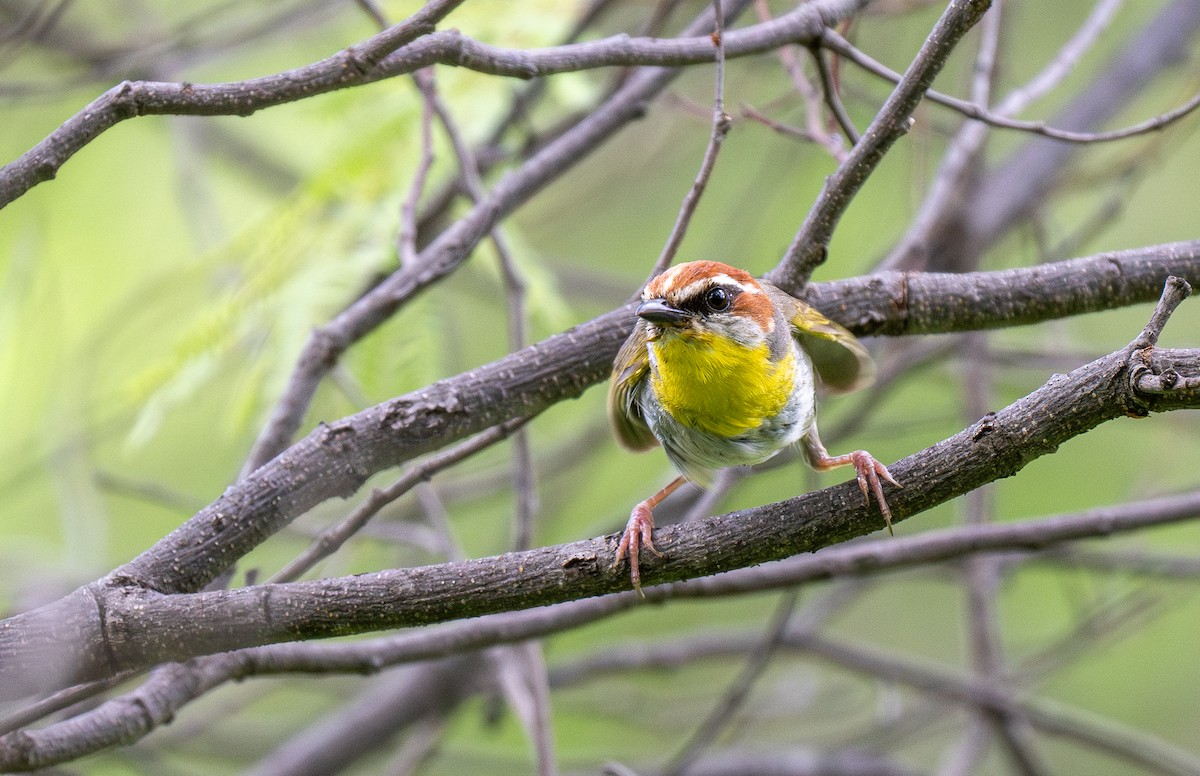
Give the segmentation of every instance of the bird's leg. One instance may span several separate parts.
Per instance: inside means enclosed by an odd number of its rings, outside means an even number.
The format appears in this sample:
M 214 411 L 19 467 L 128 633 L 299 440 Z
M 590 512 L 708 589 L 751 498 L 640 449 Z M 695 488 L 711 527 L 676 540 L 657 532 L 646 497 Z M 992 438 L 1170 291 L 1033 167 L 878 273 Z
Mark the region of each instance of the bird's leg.
M 883 493 L 881 478 L 898 487 L 903 487 L 891 476 L 886 467 L 865 450 L 857 450 L 848 454 L 831 456 L 822 444 L 814 424 L 803 440 L 803 447 L 807 460 L 815 470 L 824 471 L 850 464 L 855 467 L 857 482 L 869 506 L 872 494 L 878 504 L 889 533 L 894 535 L 892 527 L 891 513 Z
M 632 511 L 626 527 L 616 550 L 613 568 L 617 567 L 627 555 L 629 560 L 631 582 L 640 597 L 644 597 L 640 582 L 639 553 L 643 546 L 659 557 L 663 555 L 653 546 L 652 535 L 654 525 L 652 512 L 654 508 L 686 481 L 685 477 L 679 476 L 653 495 L 635 506 Z

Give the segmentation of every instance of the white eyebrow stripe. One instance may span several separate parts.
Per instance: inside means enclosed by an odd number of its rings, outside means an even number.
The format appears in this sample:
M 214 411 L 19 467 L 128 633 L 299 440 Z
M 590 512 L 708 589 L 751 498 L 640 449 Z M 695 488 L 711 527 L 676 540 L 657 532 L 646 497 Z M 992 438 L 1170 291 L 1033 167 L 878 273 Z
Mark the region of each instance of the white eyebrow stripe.
M 739 288 L 742 292 L 752 294 L 763 293 L 757 284 L 751 285 L 737 280 L 724 273 L 719 273 L 693 282 L 674 293 L 678 299 L 687 299 L 699 293 L 706 288 L 714 286 L 731 286 Z
M 651 290 L 652 287 L 657 288 L 669 288 L 673 283 L 675 277 L 685 265 L 679 264 L 670 267 L 652 281 L 643 289 L 642 296 L 643 299 L 651 299 L 654 295 Z

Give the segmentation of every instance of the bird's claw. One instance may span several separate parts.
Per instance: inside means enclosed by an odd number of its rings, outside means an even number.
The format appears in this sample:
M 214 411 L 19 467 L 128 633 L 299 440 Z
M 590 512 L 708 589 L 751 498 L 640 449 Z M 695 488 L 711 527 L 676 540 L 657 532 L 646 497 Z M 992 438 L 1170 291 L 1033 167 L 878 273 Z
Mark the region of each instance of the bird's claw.
M 891 512 L 883 493 L 881 478 L 898 487 L 903 487 L 898 481 L 894 479 L 886 467 L 866 451 L 859 450 L 849 455 L 856 471 L 856 479 L 866 501 L 869 507 L 873 495 L 878 504 L 890 535 L 894 535 L 892 524 Z
M 658 557 L 662 557 L 662 553 L 654 546 L 652 539 L 654 524 L 651 508 L 643 501 L 633 509 L 628 522 L 617 547 L 612 568 L 616 569 L 627 556 L 629 561 L 631 582 L 634 589 L 641 598 L 645 597 L 641 587 L 639 559 L 640 549 L 645 548 Z

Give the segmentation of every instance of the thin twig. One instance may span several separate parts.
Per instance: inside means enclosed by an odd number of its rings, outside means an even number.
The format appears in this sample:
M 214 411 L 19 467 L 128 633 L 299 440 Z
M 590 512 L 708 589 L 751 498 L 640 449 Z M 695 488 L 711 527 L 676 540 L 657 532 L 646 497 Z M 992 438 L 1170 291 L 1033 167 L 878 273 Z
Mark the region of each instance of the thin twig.
M 55 713 L 92 698 L 136 676 L 138 672 L 134 671 L 120 672 L 108 679 L 84 683 L 59 691 L 26 706 L 14 709 L 0 716 L 0 736 L 35 723 Z
M 536 488 L 534 481 L 532 452 L 527 431 L 521 428 L 513 436 L 513 482 L 516 504 L 512 549 L 519 550 L 531 547 L 537 505 Z M 471 200 L 477 205 L 488 197 L 474 154 L 438 91 L 430 73 L 421 83 L 422 92 L 448 138 L 458 163 L 461 179 Z M 526 344 L 527 317 L 526 304 L 526 285 L 501 229 L 497 226 L 491 230 L 489 237 L 496 251 L 506 293 L 506 298 L 509 344 L 510 351 L 515 352 Z
M 710 747 L 715 743 L 722 730 L 730 724 L 731 719 L 746 702 L 755 683 L 760 679 L 787 631 L 798 600 L 798 592 L 791 591 L 783 594 L 777 604 L 765 634 L 749 652 L 740 671 L 705 718 L 683 745 L 662 769 L 661 776 L 680 776 Z
M 822 92 L 824 100 L 845 136 L 851 147 L 859 142 L 861 136 L 845 108 L 840 96 L 840 91 L 832 70 L 825 61 L 820 47 L 815 45 L 808 48 L 816 65 L 822 86 Z
M 660 93 L 679 74 L 676 69 L 651 67 L 639 69 L 601 106 L 528 158 L 520 168 L 509 173 L 494 186 L 488 197 L 443 231 L 422 251 L 416 270 L 393 273 L 324 325 L 313 330 L 281 396 L 255 442 L 243 468 L 243 475 L 258 469 L 290 444 L 321 381 L 347 349 L 376 328 L 416 295 L 457 269 L 500 220 L 596 149 L 626 123 L 642 115 L 645 103 Z M 830 8 L 852 10 L 860 0 L 824 0 L 804 5 L 782 19 L 811 31 L 809 40 L 818 33 Z M 685 36 L 712 28 L 711 14 L 705 13 L 684 31 Z M 661 41 L 648 48 L 661 54 Z M 702 53 L 711 58 L 711 41 L 705 40 L 710 48 Z M 749 0 L 737 0 L 736 10 Z M 692 46 L 686 36 L 681 43 Z
M 711 133 L 698 173 L 682 203 L 675 222 L 664 246 L 650 273 L 648 280 L 663 272 L 672 262 L 681 245 L 689 225 L 709 180 L 725 137 L 732 127 L 732 119 L 724 110 L 725 55 L 724 11 L 721 0 L 713 0 L 713 29 L 711 40 L 716 51 L 715 60 L 714 93 Z
M 436 473 L 504 439 L 527 422 L 530 418 L 519 418 L 497 426 L 453 447 L 428 458 L 407 470 L 402 476 L 386 487 L 375 489 L 362 504 L 339 523 L 323 532 L 309 547 L 270 578 L 267 583 L 280 583 L 295 580 L 322 560 L 335 552 L 384 507 Z
M 838 222 L 859 190 L 895 142 L 907 132 L 911 125 L 911 115 L 961 38 L 979 20 L 990 4 L 988 0 L 966 0 L 949 4 L 904 75 L 846 159 L 826 181 L 825 185 L 777 267 L 766 278 L 785 289 L 797 289 L 803 286 L 816 268 L 825 260 L 829 243 Z M 826 27 L 823 36 L 830 32 Z
M 767 118 L 756 112 L 756 118 L 779 132 L 809 140 L 824 147 L 839 164 L 845 161 L 847 155 L 846 140 L 850 140 L 851 145 L 858 140 L 857 132 L 840 137 L 828 130 L 822 112 L 822 94 L 820 89 L 813 85 L 805 73 L 793 47 L 785 46 L 779 49 L 778 56 L 794 87 L 805 101 L 805 112 L 806 130 L 797 130 Z M 756 9 L 761 22 L 771 19 L 770 8 L 766 0 L 756 0 Z
M 816 143 L 820 142 L 819 138 L 813 135 L 810 130 L 783 123 L 750 106 L 742 104 L 741 111 L 743 117 L 760 123 L 778 133 Z
M 1130 345 L 1131 350 L 1142 350 L 1156 345 L 1159 337 L 1173 313 L 1178 307 L 1192 292 L 1192 286 L 1185 280 L 1176 276 L 1170 276 L 1167 280 L 1160 298 L 1151 317 L 1139 335 Z
M 397 233 L 397 254 L 401 268 L 413 270 L 417 264 L 417 207 L 427 182 L 429 173 L 435 160 L 433 145 L 432 120 L 435 109 L 432 98 L 423 85 L 426 80 L 433 80 L 433 69 L 425 69 L 414 74 L 413 78 L 424 99 L 421 116 L 421 151 L 419 162 L 400 212 L 400 223 Z
M 971 102 L 929 89 L 926 94 L 930 101 L 952 109 L 971 119 L 999 128 L 1017 130 L 1068 143 L 1087 144 L 1111 142 L 1156 132 L 1189 115 L 1200 107 L 1200 93 L 1194 96 L 1180 106 L 1130 126 L 1105 132 L 1081 132 L 1051 127 L 1044 122 L 1013 119 L 987 110 Z M 859 50 L 832 30 L 827 30 L 821 43 L 871 73 L 897 84 L 901 76 Z

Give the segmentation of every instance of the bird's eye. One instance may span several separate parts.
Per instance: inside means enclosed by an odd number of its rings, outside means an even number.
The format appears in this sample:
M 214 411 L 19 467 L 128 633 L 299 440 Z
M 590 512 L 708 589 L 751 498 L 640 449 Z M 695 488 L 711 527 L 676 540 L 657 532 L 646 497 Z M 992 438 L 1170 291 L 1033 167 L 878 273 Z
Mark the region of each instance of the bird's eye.
M 704 296 L 705 305 L 710 311 L 717 312 L 721 312 L 726 310 L 730 307 L 733 296 L 729 290 L 723 287 L 714 287 L 706 292 Z

